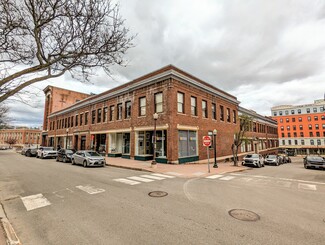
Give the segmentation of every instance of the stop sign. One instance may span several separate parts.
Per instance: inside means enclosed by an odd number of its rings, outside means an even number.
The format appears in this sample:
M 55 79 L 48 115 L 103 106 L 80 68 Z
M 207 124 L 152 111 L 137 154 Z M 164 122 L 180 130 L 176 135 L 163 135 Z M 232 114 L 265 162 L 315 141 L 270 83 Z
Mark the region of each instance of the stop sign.
M 211 146 L 211 137 L 209 136 L 203 136 L 203 146 L 207 147 Z

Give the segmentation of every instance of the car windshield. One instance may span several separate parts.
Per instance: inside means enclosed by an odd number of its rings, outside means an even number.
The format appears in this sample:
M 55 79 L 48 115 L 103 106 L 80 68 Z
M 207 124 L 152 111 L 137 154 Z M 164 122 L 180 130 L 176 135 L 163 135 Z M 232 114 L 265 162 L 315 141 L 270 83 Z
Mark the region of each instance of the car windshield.
M 306 158 L 308 159 L 306 160 L 315 161 L 323 161 L 325 160 L 321 157 L 315 156 L 312 157 L 310 156 Z
M 53 150 L 53 147 L 43 147 L 43 150 Z
M 73 154 L 75 152 L 71 150 L 66 150 L 66 154 Z
M 93 152 L 85 152 L 85 155 L 88 156 L 100 156 L 97 152 L 91 151 Z
M 267 158 L 272 159 L 276 159 L 276 156 L 274 155 L 268 155 Z
M 245 158 L 258 158 L 258 155 L 256 154 L 250 154 L 245 156 L 247 157 Z

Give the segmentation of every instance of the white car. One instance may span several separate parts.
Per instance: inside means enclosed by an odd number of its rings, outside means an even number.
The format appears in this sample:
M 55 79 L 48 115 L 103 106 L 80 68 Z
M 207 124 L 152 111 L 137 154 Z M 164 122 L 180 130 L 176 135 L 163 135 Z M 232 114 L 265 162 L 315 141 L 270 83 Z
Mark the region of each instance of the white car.
M 37 153 L 36 157 L 39 158 L 43 159 L 44 158 L 56 158 L 57 156 L 57 151 L 52 147 L 40 147 L 37 151 Z
M 243 159 L 242 165 L 247 165 L 254 166 L 260 168 L 260 167 L 264 167 L 264 159 L 262 155 L 258 154 L 250 154 L 246 155 Z
M 89 150 L 85 150 L 83 151 L 78 151 L 72 155 L 72 164 L 80 164 L 84 166 L 82 167 L 95 166 L 100 166 L 104 167 L 106 163 L 105 158 L 96 152 L 94 151 Z

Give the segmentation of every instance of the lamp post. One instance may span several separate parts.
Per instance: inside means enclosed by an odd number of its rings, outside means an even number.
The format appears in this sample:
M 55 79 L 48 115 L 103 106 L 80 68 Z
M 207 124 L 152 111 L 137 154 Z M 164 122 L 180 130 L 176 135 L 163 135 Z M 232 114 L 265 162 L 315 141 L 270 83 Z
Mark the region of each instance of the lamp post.
M 69 129 L 66 129 L 66 149 L 68 149 L 68 135 Z
M 38 150 L 39 140 L 39 133 L 37 136 L 37 148 Z
M 158 118 L 158 114 L 156 113 L 154 113 L 153 116 L 154 122 L 154 126 L 153 141 L 153 160 L 151 164 L 152 166 L 156 166 L 156 122 Z
M 213 131 L 213 136 L 214 150 L 214 163 L 213 168 L 218 168 L 218 166 L 216 158 L 217 151 L 216 148 L 216 139 L 217 131 L 215 128 Z

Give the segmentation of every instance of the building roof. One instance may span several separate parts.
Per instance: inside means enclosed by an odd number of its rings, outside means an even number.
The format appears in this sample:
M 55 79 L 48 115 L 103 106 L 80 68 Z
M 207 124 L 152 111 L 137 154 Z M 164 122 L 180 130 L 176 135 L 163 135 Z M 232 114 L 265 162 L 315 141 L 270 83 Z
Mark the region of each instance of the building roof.
M 262 121 L 273 125 L 276 126 L 277 126 L 277 121 L 273 119 L 270 117 L 264 116 L 259 114 L 253 110 L 247 109 L 239 106 L 239 110 L 238 108 L 239 113 L 247 115 L 253 118 L 259 120 L 257 121 Z
M 236 97 L 222 90 L 221 90 L 206 82 L 172 65 L 169 65 L 164 67 L 140 77 L 122 85 L 112 89 L 99 94 L 91 96 L 85 99 L 78 102 L 71 106 L 59 111 L 52 113 L 50 117 L 70 112 L 74 110 L 78 109 L 90 104 L 93 104 L 104 101 L 108 99 L 140 88 L 169 78 L 174 78 L 183 82 L 189 84 L 207 92 L 230 102 L 238 105 L 239 103 Z

